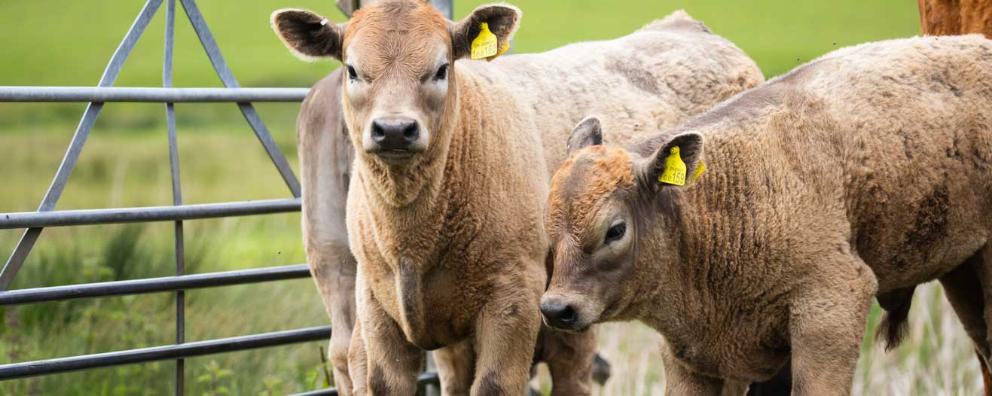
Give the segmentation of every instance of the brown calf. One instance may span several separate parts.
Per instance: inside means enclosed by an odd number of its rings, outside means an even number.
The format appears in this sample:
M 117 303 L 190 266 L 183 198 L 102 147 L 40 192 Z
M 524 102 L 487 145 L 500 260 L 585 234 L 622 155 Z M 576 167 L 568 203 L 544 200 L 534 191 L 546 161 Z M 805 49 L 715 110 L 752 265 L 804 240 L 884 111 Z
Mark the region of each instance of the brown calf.
M 791 356 L 794 395 L 849 394 L 871 297 L 892 296 L 923 282 L 938 279 L 984 361 L 990 359 L 992 278 L 992 41 L 975 35 L 894 40 L 837 50 L 763 86 L 740 95 L 674 129 L 643 140 L 625 149 L 597 145 L 577 150 L 553 177 L 547 222 L 555 259 L 551 285 L 542 299 L 542 313 L 559 328 L 576 329 L 609 320 L 641 320 L 661 332 L 667 342 L 665 361 L 669 394 L 716 394 L 771 377 Z M 578 128 L 572 141 L 595 142 L 600 131 Z M 686 175 L 684 187 L 668 183 L 674 174 Z M 693 175 L 703 163 L 708 170 L 693 183 Z

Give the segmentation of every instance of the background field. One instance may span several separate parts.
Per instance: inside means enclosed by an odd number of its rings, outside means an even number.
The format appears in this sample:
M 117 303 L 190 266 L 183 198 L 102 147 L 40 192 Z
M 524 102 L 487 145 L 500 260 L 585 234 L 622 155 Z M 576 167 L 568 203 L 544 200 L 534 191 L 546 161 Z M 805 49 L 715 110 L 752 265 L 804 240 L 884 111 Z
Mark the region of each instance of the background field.
M 535 52 L 578 40 L 613 38 L 682 7 L 751 54 L 769 77 L 833 49 L 866 41 L 917 35 L 916 2 L 888 0 L 792 1 L 684 1 L 518 0 L 526 16 L 513 48 L 518 52 Z M 0 1 L 0 85 L 95 85 L 107 59 L 142 5 L 139 0 L 67 1 Z M 167 344 L 174 338 L 172 295 L 160 294 L 21 306 L 0 311 L 0 363 Z M 58 207 L 64 209 L 170 204 L 170 194 L 163 106 L 155 104 L 110 104 L 105 107 Z M 911 336 L 905 346 L 885 354 L 866 336 L 855 391 L 865 394 L 975 394 L 980 383 L 970 346 L 936 286 L 919 293 L 912 314 Z M 288 197 L 288 193 L 233 104 L 181 105 L 177 105 L 185 200 L 191 203 Z M 167 275 L 172 269 L 171 224 L 47 229 L 14 285 L 18 288 Z M 331 62 L 302 63 L 291 57 L 268 28 L 268 13 L 279 7 L 307 7 L 342 21 L 331 0 L 210 0 L 200 5 L 232 69 L 245 86 L 308 86 L 337 66 Z M 76 104 L 0 104 L 0 212 L 35 210 L 54 172 L 84 106 Z M 310 280 L 187 292 L 187 339 L 196 340 L 322 324 L 327 320 Z M 191 273 L 304 262 L 297 214 L 187 222 L 187 264 Z M 313 343 L 192 359 L 187 365 L 189 394 L 281 394 L 322 386 L 321 343 Z M 171 361 L 0 383 L 0 394 L 166 394 L 173 387 Z M 639 325 L 610 324 L 600 330 L 603 351 L 614 364 L 614 377 L 601 394 L 638 395 L 659 393 L 664 387 L 653 333 Z M 161 83 L 163 14 L 157 15 L 118 79 L 119 86 L 153 86 Z M 220 86 L 181 12 L 177 19 L 176 86 Z M 298 104 L 265 104 L 257 106 L 279 145 L 296 167 L 294 121 Z M 0 230 L 0 256 L 6 258 L 21 232 Z M 481 1 L 456 0 L 456 16 L 463 16 Z

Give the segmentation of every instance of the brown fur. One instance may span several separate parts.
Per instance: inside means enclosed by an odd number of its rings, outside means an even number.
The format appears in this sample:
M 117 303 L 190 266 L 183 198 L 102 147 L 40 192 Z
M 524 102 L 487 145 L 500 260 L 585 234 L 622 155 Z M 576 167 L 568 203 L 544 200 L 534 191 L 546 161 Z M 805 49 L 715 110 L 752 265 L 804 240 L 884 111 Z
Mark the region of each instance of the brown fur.
M 988 360 L 990 335 L 986 321 L 992 276 L 988 251 L 992 234 L 992 42 L 978 36 L 901 39 L 838 50 L 765 85 L 742 94 L 673 130 L 634 143 L 628 150 L 609 146 L 580 149 L 553 178 L 547 226 L 555 252 L 553 279 L 542 301 L 566 302 L 580 314 L 576 328 L 606 320 L 641 320 L 665 335 L 669 394 L 714 394 L 728 387 L 719 381 L 758 381 L 770 378 L 791 356 L 794 394 L 848 394 L 871 298 L 877 295 L 895 313 L 916 284 L 940 278 L 948 290 L 948 297 L 984 360 Z M 698 181 L 681 188 L 657 183 L 657 177 L 672 146 L 680 146 L 690 175 L 701 160 L 709 169 Z M 604 245 L 604 230 L 620 219 L 628 224 L 627 236 Z M 622 171 L 587 171 L 620 162 Z
M 436 349 L 446 394 L 470 385 L 472 394 L 524 390 L 540 322 L 536 304 L 547 280 L 543 263 L 548 247 L 542 220 L 549 172 L 563 161 L 567 124 L 588 112 L 604 114 L 607 125 L 625 128 L 629 136 L 651 128 L 671 125 L 761 81 L 760 71 L 741 51 L 681 13 L 655 23 L 630 36 L 614 41 L 573 45 L 546 54 L 503 57 L 491 63 L 458 61 L 479 21 L 486 20 L 502 42 L 508 40 L 520 15 L 506 7 L 482 7 L 460 23 L 447 24 L 432 8 L 407 1 L 385 1 L 357 12 L 349 25 L 313 24 L 316 18 L 290 11 L 274 15 L 274 27 L 301 22 L 281 38 L 299 53 L 309 56 L 307 49 L 340 47 L 345 64 L 354 67 L 358 78 L 342 77 L 343 116 L 356 156 L 347 199 L 348 237 L 361 269 L 356 280 L 358 317 L 347 369 L 352 377 L 357 395 L 382 389 L 401 394 L 413 391 L 418 349 Z M 541 352 L 552 368 L 555 394 L 588 394 L 594 335 L 590 332 L 578 335 L 548 333 Z M 371 152 L 365 137 L 372 119 L 397 112 L 417 120 L 426 138 L 423 150 L 399 162 Z M 444 53 L 451 64 L 446 86 L 425 85 Z M 338 37 L 342 44 L 300 43 L 306 37 Z M 605 59 L 607 67 L 589 67 L 593 59 Z M 328 222 L 332 218 L 311 216 L 309 221 Z M 301 151 L 321 151 L 323 146 L 301 147 Z M 646 64 L 661 65 L 658 69 L 643 69 Z
M 988 0 L 918 0 L 920 14 L 921 26 L 923 33 L 929 35 L 956 35 L 972 33 L 980 33 L 992 39 L 992 1 Z

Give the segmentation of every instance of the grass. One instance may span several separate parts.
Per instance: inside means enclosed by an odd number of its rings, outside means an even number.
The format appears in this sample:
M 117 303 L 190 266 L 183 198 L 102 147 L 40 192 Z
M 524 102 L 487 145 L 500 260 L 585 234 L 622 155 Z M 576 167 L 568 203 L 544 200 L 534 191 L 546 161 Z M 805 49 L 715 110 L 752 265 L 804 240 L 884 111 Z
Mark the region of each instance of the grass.
M 514 52 L 540 51 L 578 40 L 603 39 L 622 35 L 682 7 L 749 53 L 770 77 L 835 48 L 860 42 L 915 35 L 918 31 L 915 4 L 898 0 L 817 2 L 782 0 L 748 1 L 631 0 L 622 3 L 597 0 L 513 0 L 526 14 L 514 44 Z M 36 1 L 0 1 L 0 85 L 94 85 L 111 53 L 141 7 L 142 1 L 109 0 L 96 2 Z M 0 329 L 0 363 L 22 361 L 172 343 L 174 302 L 170 293 L 27 305 L 2 309 Z M 57 208 L 66 209 L 169 204 L 171 200 L 163 109 L 159 104 L 113 104 L 106 105 Z M 854 388 L 857 394 L 976 394 L 980 381 L 969 343 L 936 286 L 928 286 L 917 294 L 909 339 L 900 349 L 884 354 L 867 334 Z M 178 104 L 177 109 L 184 199 L 191 203 L 287 197 L 288 191 L 234 106 L 229 104 Z M 47 229 L 14 284 L 18 288 L 168 275 L 173 272 L 172 224 L 161 223 L 138 226 L 99 226 Z M 199 4 L 229 64 L 244 86 L 308 86 L 337 66 L 335 62 L 303 63 L 291 57 L 268 27 L 268 14 L 280 7 L 310 8 L 339 21 L 344 20 L 328 0 L 213 0 Z M 1 212 L 35 210 L 60 160 L 84 106 L 79 104 L 4 104 L 0 104 Z M 310 279 L 187 292 L 187 340 L 197 340 L 324 324 L 326 316 Z M 187 266 L 191 273 L 304 262 L 298 214 L 186 222 Z M 187 389 L 190 394 L 282 394 L 322 386 L 321 341 L 284 347 L 195 358 L 187 361 Z M 169 361 L 1 382 L 0 394 L 165 394 L 171 392 L 174 366 Z M 600 395 L 660 394 L 664 386 L 654 332 L 638 324 L 607 324 L 600 330 L 601 348 L 613 364 L 614 376 Z M 161 83 L 163 15 L 161 9 L 124 67 L 118 86 L 153 86 Z M 181 10 L 177 18 L 175 80 L 176 86 L 220 86 Z M 259 111 L 292 165 L 296 168 L 294 123 L 298 104 L 259 104 Z M 11 251 L 21 231 L 0 231 L 0 256 Z M 482 1 L 456 1 L 456 16 L 463 16 Z

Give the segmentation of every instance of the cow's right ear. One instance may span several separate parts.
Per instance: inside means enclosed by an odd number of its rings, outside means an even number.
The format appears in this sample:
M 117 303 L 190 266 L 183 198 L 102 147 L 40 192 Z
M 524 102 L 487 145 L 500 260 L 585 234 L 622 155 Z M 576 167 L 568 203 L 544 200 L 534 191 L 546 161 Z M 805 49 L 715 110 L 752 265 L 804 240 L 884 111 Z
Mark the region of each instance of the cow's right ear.
M 483 24 L 496 39 L 495 50 L 491 55 L 485 55 L 485 59 L 492 60 L 509 48 L 509 44 L 519 25 L 523 13 L 518 8 L 504 4 L 491 4 L 478 7 L 468 16 L 451 26 L 452 43 L 454 52 L 453 59 L 458 59 L 472 55 L 472 43 L 483 34 Z
M 603 140 L 601 124 L 598 118 L 594 116 L 589 116 L 578 123 L 571 133 L 567 141 L 567 154 L 569 155 L 578 150 L 585 147 L 595 145 L 601 145 Z
M 310 11 L 297 9 L 282 9 L 274 12 L 271 17 L 271 24 L 273 29 L 286 46 L 298 57 L 305 60 L 312 60 L 316 58 L 332 57 L 341 60 L 344 29 L 344 24 L 336 24 L 321 16 Z

